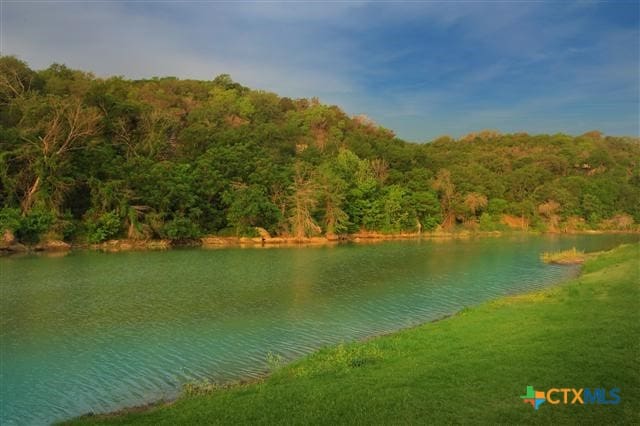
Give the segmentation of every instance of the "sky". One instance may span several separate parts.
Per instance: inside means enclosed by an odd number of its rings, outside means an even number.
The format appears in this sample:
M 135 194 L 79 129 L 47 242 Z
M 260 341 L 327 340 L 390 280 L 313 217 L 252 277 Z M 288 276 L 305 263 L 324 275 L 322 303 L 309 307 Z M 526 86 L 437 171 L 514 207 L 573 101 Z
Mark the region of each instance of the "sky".
M 367 1 L 280 2 L 160 1 L 0 1 L 0 53 L 17 56 L 35 69 L 44 69 L 54 62 L 92 72 L 100 77 L 119 75 L 134 79 L 164 76 L 210 80 L 225 72 L 241 84 L 295 98 L 316 96 L 325 103 L 338 105 L 350 114 L 365 114 L 406 140 L 422 142 L 444 135 L 459 136 L 483 129 L 495 129 L 503 132 L 558 133 L 580 134 L 596 128 L 610 135 L 639 135 L 640 73 L 640 2 L 623 0 L 600 2 L 539 1 L 391 2 Z

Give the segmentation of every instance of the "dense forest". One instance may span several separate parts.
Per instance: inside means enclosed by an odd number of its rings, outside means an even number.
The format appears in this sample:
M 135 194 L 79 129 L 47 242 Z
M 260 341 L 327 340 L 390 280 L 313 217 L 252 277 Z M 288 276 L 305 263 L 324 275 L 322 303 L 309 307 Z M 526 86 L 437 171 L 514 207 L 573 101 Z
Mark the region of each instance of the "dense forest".
M 364 116 L 350 117 L 336 106 L 323 105 L 316 99 L 292 99 L 242 86 L 223 74 L 209 81 L 180 80 L 172 77 L 135 80 L 114 77 L 106 79 L 56 64 L 37 72 L 13 56 L 0 57 L 0 231 L 28 244 L 48 239 L 95 243 L 115 238 L 188 240 L 207 235 L 254 236 L 260 227 L 273 234 L 297 238 L 371 231 L 388 233 L 462 229 L 491 231 L 513 228 L 558 232 L 588 229 L 632 229 L 640 219 L 640 144 L 637 138 L 605 136 L 596 131 L 575 137 L 563 134 L 546 135 L 510 134 L 486 130 L 457 139 L 445 136 L 427 143 L 407 143 Z

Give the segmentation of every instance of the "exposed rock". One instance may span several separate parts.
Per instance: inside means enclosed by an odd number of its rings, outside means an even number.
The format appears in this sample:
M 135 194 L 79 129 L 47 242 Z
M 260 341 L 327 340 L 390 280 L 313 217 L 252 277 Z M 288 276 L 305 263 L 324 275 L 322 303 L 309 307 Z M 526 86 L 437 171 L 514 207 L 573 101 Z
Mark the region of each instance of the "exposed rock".
M 53 240 L 47 240 L 35 245 L 31 248 L 36 251 L 66 251 L 71 249 L 71 245 L 61 240 L 51 239 Z
M 287 239 L 286 239 L 282 237 L 273 237 L 268 239 L 264 242 L 267 244 L 283 244 L 287 242 Z
M 51 240 L 46 242 L 45 241 L 44 246 L 46 250 L 69 250 L 71 249 L 71 245 L 61 240 Z
M 264 244 L 266 240 L 260 237 L 242 237 L 237 240 L 236 240 L 239 245 L 244 246 L 258 246 Z
M 24 252 L 28 251 L 28 247 L 17 242 L 9 245 L 8 244 L 0 243 L 0 254 L 8 254 L 15 253 Z
M 145 247 L 151 249 L 166 249 L 170 248 L 171 244 L 172 243 L 168 240 L 150 240 L 145 242 Z
M 224 246 L 237 244 L 239 243 L 239 239 L 235 237 L 225 237 L 211 236 L 201 237 L 202 245 L 205 246 Z
M 501 223 L 507 225 L 509 228 L 514 229 L 527 230 L 529 226 L 529 221 L 527 218 L 503 214 L 501 217 Z
M 329 241 L 339 241 L 340 239 L 341 238 L 337 235 L 332 233 L 327 233 L 326 235 L 326 239 Z
M 150 250 L 167 249 L 172 246 L 172 242 L 169 240 L 148 240 L 117 239 L 113 240 L 109 240 L 102 243 L 90 245 L 91 248 L 110 252 L 114 252 L 136 250 Z
M 13 244 L 16 243 L 16 239 L 14 233 L 9 229 L 5 229 L 3 233 L 2 238 L 1 244 L 4 246 L 4 245 L 8 246 Z
M 178 240 L 170 240 L 168 244 L 172 247 L 198 247 L 202 245 L 203 244 L 201 239 L 182 239 Z M 158 241 L 162 241 L 164 240 L 160 240 Z

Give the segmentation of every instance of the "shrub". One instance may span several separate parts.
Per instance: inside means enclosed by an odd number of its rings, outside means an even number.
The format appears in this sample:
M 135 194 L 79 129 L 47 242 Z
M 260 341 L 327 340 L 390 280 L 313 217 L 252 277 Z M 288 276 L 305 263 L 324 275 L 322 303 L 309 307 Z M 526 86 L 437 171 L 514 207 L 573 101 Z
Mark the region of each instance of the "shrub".
M 40 241 L 40 237 L 50 228 L 54 221 L 54 215 L 48 211 L 40 210 L 33 210 L 25 216 L 21 218 L 20 225 L 16 230 L 16 237 L 21 241 L 27 243 L 36 243 Z
M 432 231 L 436 229 L 440 223 L 440 221 L 441 221 L 439 216 L 427 216 L 422 220 L 423 229 L 428 231 Z
M 121 225 L 120 219 L 114 212 L 108 212 L 99 216 L 97 219 L 89 221 L 87 227 L 87 240 L 91 243 L 98 243 L 114 237 L 119 234 Z
M 499 221 L 499 217 L 492 215 L 488 213 L 482 213 L 479 220 L 479 227 L 481 231 L 505 231 L 509 229 L 508 227 Z
M 497 229 L 498 224 L 493 221 L 493 219 L 489 213 L 482 213 L 479 220 L 479 224 L 480 230 L 485 231 L 493 231 Z
M 181 217 L 177 217 L 166 223 L 164 227 L 164 232 L 167 237 L 172 240 L 179 240 L 194 239 L 200 237 L 200 231 L 198 225 L 192 222 L 189 218 Z
M 21 222 L 21 217 L 20 210 L 15 208 L 4 208 L 0 210 L 0 233 L 5 230 L 9 230 L 15 232 L 20 228 Z
M 55 220 L 52 225 L 49 234 L 51 234 L 53 239 L 61 239 L 67 241 L 71 239 L 77 231 L 77 227 L 75 221 L 70 213 L 66 213 Z
M 600 225 L 601 229 L 612 230 L 628 230 L 632 229 L 634 222 L 633 217 L 627 214 L 618 214 L 613 217 L 609 219 L 602 221 Z

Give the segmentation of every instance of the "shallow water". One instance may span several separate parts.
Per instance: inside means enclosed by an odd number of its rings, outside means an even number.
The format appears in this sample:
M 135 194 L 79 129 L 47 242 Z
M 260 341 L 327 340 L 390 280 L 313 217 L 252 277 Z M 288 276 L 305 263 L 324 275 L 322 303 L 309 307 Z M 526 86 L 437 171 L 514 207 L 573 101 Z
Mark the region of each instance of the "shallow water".
M 184 382 L 205 379 L 221 381 L 255 377 L 265 372 L 269 352 L 293 359 L 323 346 L 383 333 L 438 318 L 487 299 L 544 287 L 575 274 L 578 268 L 546 265 L 539 261 L 539 252 L 575 247 L 588 251 L 607 249 L 618 244 L 637 240 L 637 236 L 598 235 L 590 236 L 484 238 L 475 240 L 387 242 L 373 245 L 340 245 L 335 247 L 213 250 L 189 249 L 160 252 L 127 252 L 119 253 L 73 252 L 65 256 L 32 255 L 0 258 L 0 425 L 44 424 L 90 412 L 103 412 L 175 396 Z

